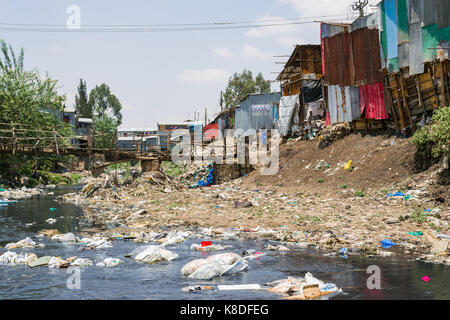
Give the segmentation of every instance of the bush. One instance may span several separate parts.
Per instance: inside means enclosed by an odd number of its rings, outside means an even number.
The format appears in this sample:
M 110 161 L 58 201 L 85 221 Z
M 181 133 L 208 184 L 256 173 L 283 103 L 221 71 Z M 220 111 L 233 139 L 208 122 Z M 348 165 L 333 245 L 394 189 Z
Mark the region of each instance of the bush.
M 411 141 L 416 146 L 418 153 L 422 158 L 432 162 L 437 162 L 450 154 L 449 144 L 450 136 L 450 107 L 443 107 L 434 111 L 431 124 L 423 127 L 416 131 Z

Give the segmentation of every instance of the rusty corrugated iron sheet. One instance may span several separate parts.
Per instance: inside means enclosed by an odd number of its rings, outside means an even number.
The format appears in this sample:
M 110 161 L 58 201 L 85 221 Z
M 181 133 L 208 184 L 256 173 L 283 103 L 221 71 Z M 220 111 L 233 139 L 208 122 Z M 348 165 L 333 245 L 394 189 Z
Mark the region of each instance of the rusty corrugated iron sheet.
M 380 47 L 378 31 L 377 29 L 362 28 L 354 31 L 350 34 L 352 39 L 353 61 L 355 76 L 353 85 L 360 85 L 371 84 L 382 81 L 381 64 Z
M 330 38 L 325 38 L 324 43 L 325 83 L 329 85 L 338 85 L 342 87 L 352 85 L 354 77 L 353 57 L 352 50 L 352 43 L 350 34 L 346 32 Z
M 300 46 L 299 54 L 301 70 L 302 75 L 310 75 L 312 74 L 316 76 L 313 78 L 320 78 L 322 75 L 322 66 L 321 49 L 321 45 L 307 45 L 303 46 Z
M 360 120 L 360 108 L 359 95 L 358 88 L 347 86 L 348 87 L 343 87 L 336 85 L 332 85 L 328 87 L 328 106 L 330 117 L 330 123 L 352 122 L 354 120 Z
M 389 117 L 385 109 L 385 101 L 382 81 L 378 83 L 365 85 L 359 87 L 360 114 L 365 114 L 365 119 L 375 119 L 377 120 L 388 119 Z

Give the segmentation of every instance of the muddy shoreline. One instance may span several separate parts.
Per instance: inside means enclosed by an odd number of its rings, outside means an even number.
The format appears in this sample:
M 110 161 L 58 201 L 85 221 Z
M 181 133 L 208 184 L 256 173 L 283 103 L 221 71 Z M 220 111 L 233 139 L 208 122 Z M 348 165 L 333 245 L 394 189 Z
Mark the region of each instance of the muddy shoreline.
M 211 235 L 219 237 L 228 230 L 237 231 L 237 237 L 249 239 L 267 239 L 290 243 L 300 247 L 314 247 L 330 250 L 339 255 L 344 249 L 346 254 L 378 255 L 383 256 L 404 255 L 428 262 L 450 264 L 447 249 L 442 249 L 443 242 L 448 240 L 442 239 L 430 224 L 441 226 L 441 230 L 448 230 L 447 216 L 444 206 L 440 206 L 430 200 L 425 200 L 412 196 L 406 200 L 402 197 L 386 197 L 376 192 L 368 194 L 363 198 L 354 195 L 352 190 L 344 191 L 339 194 L 327 195 L 298 190 L 294 193 L 280 189 L 261 187 L 250 189 L 243 186 L 241 178 L 221 185 L 194 189 L 171 185 L 156 185 L 142 182 L 149 180 L 144 173 L 133 185 L 108 187 L 106 183 L 94 193 L 88 196 L 73 193 L 65 195 L 61 198 L 84 208 L 86 220 L 111 226 L 108 230 L 103 230 L 107 234 L 148 232 L 152 230 L 188 230 L 196 227 L 211 228 Z M 414 214 L 423 208 L 428 223 L 420 222 Z M 381 241 L 387 239 L 397 244 L 389 248 L 382 248 Z M 421 235 L 411 235 L 420 229 Z M 439 242 L 441 247 L 436 249 Z

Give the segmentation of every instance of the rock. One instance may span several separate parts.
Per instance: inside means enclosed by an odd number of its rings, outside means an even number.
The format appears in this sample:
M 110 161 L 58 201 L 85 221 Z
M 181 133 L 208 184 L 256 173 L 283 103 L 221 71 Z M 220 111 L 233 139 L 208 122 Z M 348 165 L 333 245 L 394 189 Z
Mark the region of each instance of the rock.
M 249 201 L 242 202 L 238 201 L 235 201 L 234 206 L 236 208 L 244 208 L 251 207 L 254 205 Z

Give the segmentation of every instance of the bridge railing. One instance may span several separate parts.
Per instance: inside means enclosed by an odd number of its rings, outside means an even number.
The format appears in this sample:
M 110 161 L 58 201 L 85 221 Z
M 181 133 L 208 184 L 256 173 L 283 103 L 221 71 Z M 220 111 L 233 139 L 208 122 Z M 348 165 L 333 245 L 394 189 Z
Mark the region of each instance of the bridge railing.
M 52 149 L 57 155 L 61 149 L 68 148 L 73 148 L 73 142 L 76 137 L 63 137 L 54 127 L 50 129 L 37 129 L 30 125 L 11 123 L 0 123 L 0 150 L 5 151 L 10 151 L 14 154 L 20 151 L 36 151 Z

